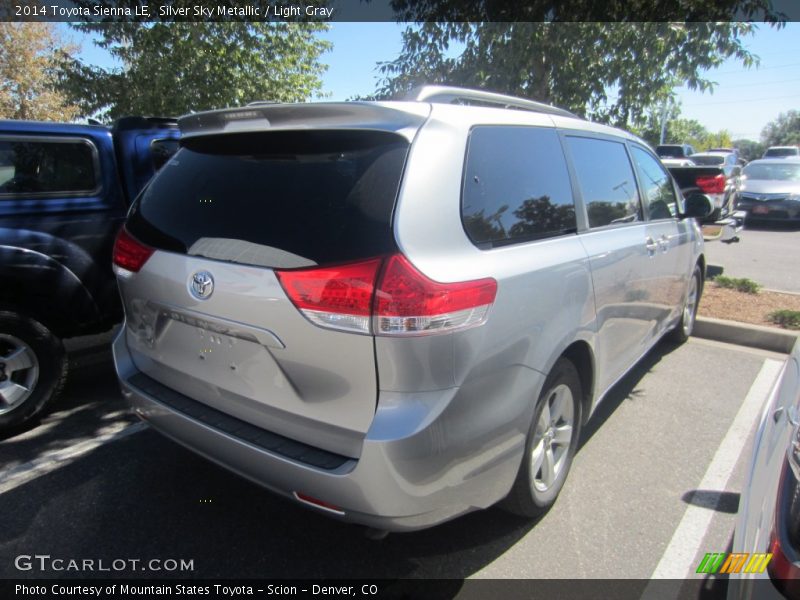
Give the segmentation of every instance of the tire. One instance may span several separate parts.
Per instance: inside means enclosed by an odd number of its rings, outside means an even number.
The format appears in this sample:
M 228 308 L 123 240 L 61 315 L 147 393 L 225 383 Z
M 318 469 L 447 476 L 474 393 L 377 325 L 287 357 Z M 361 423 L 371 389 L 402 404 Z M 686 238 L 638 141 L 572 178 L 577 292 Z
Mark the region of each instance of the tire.
M 702 294 L 703 282 L 700 266 L 696 266 L 688 287 L 680 319 L 676 326 L 668 333 L 668 339 L 673 342 L 679 344 L 686 342 L 689 338 L 693 331 L 700 299 Z
M 64 386 L 67 370 L 67 360 L 62 342 L 39 322 L 15 312 L 0 311 L 0 431 L 17 427 L 33 418 L 58 396 Z
M 524 457 L 518 474 L 510 493 L 500 505 L 505 509 L 520 516 L 534 518 L 545 514 L 555 502 L 566 480 L 580 438 L 582 401 L 582 387 L 577 370 L 570 360 L 562 358 L 557 361 L 546 380 L 536 406 L 531 426 L 527 438 Z M 569 430 L 568 437 L 563 436 L 568 426 Z M 552 465 L 551 469 L 546 468 L 548 464 Z

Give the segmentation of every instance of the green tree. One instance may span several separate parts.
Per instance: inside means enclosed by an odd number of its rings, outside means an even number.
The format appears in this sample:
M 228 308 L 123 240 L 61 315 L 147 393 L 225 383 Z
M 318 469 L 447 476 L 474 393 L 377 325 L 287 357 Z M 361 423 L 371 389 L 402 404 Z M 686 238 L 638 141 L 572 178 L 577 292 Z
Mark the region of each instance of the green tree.
M 739 150 L 740 157 L 747 161 L 749 161 L 761 158 L 765 150 L 764 144 L 751 140 L 745 139 L 733 140 L 733 146 Z
M 155 115 L 180 115 L 188 112 L 242 105 L 255 100 L 286 102 L 303 101 L 314 95 L 320 95 L 322 74 L 327 67 L 320 62 L 320 57 L 331 45 L 317 36 L 328 26 L 317 23 L 266 23 L 254 22 L 178 22 L 91 24 L 75 25 L 79 30 L 98 35 L 97 45 L 109 51 L 122 67 L 106 69 L 75 61 L 63 85 L 88 114 L 96 113 L 106 120 L 134 114 Z
M 641 121 L 648 109 L 668 98 L 677 84 L 685 84 L 689 89 L 712 90 L 715 84 L 703 74 L 732 56 L 746 66 L 756 64 L 757 58 L 747 50 L 743 42 L 757 28 L 753 23 L 711 21 L 676 23 L 654 22 L 619 23 L 597 22 L 479 22 L 427 22 L 405 29 L 401 54 L 393 61 L 379 64 L 380 79 L 376 92 L 379 98 L 401 96 L 411 88 L 422 83 L 438 83 L 481 88 L 516 95 L 562 106 L 582 116 L 622 126 Z M 448 0 L 409 1 L 401 17 L 413 21 L 431 20 L 446 14 L 441 8 Z M 550 19 L 558 21 L 560 4 L 553 4 Z M 473 3 L 479 7 L 490 7 L 501 3 L 486 1 Z M 747 0 L 727 3 L 745 5 Z M 454 56 L 453 45 L 461 51 Z M 559 14 L 569 16 L 569 8 Z
M 0 118 L 69 121 L 78 115 L 79 108 L 69 102 L 66 96 L 58 89 L 59 73 L 69 55 L 75 48 L 63 40 L 52 23 L 22 23 L 0 22 Z
M 761 134 L 761 139 L 765 146 L 794 145 L 800 145 L 800 111 L 796 110 L 791 110 L 785 113 L 781 113 L 778 118 L 766 125 Z

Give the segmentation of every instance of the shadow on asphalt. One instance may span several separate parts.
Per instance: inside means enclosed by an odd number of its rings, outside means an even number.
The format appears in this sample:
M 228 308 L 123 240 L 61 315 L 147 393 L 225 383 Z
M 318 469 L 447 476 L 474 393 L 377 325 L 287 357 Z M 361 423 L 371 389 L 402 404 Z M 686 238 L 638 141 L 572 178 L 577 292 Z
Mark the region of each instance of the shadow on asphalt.
M 640 396 L 640 391 L 636 388 L 644 376 L 649 372 L 665 357 L 677 350 L 680 346 L 663 339 L 643 357 L 606 395 L 582 431 L 580 443 L 578 447 L 579 452 L 625 400 L 634 401 Z
M 120 572 L 114 575 L 134 577 L 163 576 L 213 578 L 466 578 L 496 560 L 528 533 L 537 522 L 514 517 L 496 508 L 478 511 L 429 530 L 391 535 L 379 542 L 367 540 L 361 528 L 331 520 L 281 498 L 201 458 L 150 429 L 100 447 L 74 462 L 0 495 L 0 514 L 6 515 L 0 533 L 0 555 L 42 553 L 69 558 L 175 558 L 195 561 L 193 573 Z M 662 342 L 611 390 L 584 431 L 584 445 L 624 401 L 636 401 L 638 381 L 676 347 Z M 69 385 L 108 390 L 105 371 L 93 370 L 85 379 L 76 378 Z M 43 577 L 42 572 L 16 572 L 11 561 L 0 563 L 0 577 Z M 536 553 L 548 553 L 547 546 L 532 551 L 529 561 L 537 561 Z M 81 576 L 74 572 L 58 572 L 50 576 Z M 73 390 L 74 402 L 83 395 L 78 388 Z M 55 427 L 49 443 L 54 443 L 60 426 Z M 1 445 L 4 455 L 9 441 Z

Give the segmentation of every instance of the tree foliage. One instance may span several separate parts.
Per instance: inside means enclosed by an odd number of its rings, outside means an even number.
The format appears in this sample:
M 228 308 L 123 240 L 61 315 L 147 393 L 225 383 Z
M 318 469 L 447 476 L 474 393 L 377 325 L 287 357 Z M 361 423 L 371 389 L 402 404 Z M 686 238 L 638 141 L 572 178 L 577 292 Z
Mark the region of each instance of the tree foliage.
M 765 146 L 796 145 L 800 145 L 800 111 L 796 110 L 791 110 L 785 113 L 781 113 L 778 118 L 766 125 L 762 132 L 761 137 Z
M 739 152 L 739 156 L 746 161 L 749 161 L 761 158 L 765 150 L 764 144 L 753 140 L 745 139 L 739 139 L 732 142 L 733 147 L 737 148 Z
M 134 114 L 153 115 L 178 115 L 194 111 L 242 105 L 255 100 L 286 102 L 303 101 L 321 92 L 321 75 L 327 67 L 319 61 L 330 44 L 317 36 L 328 26 L 316 23 L 268 23 L 254 22 L 179 22 L 88 24 L 76 25 L 82 31 L 98 35 L 97 44 L 108 51 L 122 66 L 117 68 L 102 68 L 74 61 L 64 85 L 88 115 L 96 112 L 108 120 Z
M 79 108 L 68 101 L 66 96 L 58 88 L 58 73 L 68 56 L 75 50 L 60 37 L 52 23 L 24 23 L 0 22 L 0 118 L 69 121 L 78 115 Z
M 380 79 L 375 96 L 381 98 L 401 96 L 414 86 L 425 83 L 437 83 L 479 88 L 512 94 L 564 107 L 582 116 L 622 126 L 642 120 L 647 109 L 670 97 L 675 86 L 683 84 L 690 89 L 713 90 L 714 82 L 703 74 L 732 56 L 748 67 L 757 63 L 757 58 L 746 49 L 744 41 L 755 29 L 755 24 L 739 22 L 693 22 L 677 23 L 655 22 L 557 22 L 558 12 L 552 12 L 553 22 L 448 22 L 444 23 L 426 22 L 407 28 L 403 35 L 403 50 L 396 60 L 379 64 Z M 436 9 L 450 4 L 450 0 L 412 0 L 402 16 L 417 21 L 429 21 L 443 12 Z M 489 7 L 504 3 L 485 0 L 474 5 Z

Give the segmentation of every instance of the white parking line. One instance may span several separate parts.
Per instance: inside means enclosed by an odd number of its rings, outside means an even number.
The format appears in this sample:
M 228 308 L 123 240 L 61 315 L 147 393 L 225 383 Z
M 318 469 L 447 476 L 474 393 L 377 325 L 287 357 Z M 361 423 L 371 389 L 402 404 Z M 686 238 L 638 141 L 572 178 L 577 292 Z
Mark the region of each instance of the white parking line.
M 125 422 L 116 422 L 104 427 L 99 430 L 97 435 L 65 448 L 46 453 L 33 460 L 0 473 L 0 494 L 7 492 L 32 480 L 69 464 L 102 445 L 121 439 L 138 432 L 146 428 L 146 424 L 142 422 L 133 423 Z
M 763 364 L 736 416 L 715 454 L 698 488 L 702 490 L 714 490 L 723 492 L 741 454 L 745 449 L 743 442 L 747 437 L 757 418 L 785 362 L 770 359 L 766 359 Z M 692 504 L 687 508 L 681 521 L 650 579 L 685 579 L 693 574 L 696 566 L 694 560 L 717 507 L 717 500 L 703 505 Z M 642 598 L 649 597 L 646 589 Z

